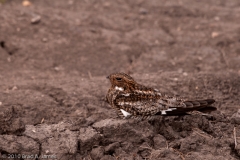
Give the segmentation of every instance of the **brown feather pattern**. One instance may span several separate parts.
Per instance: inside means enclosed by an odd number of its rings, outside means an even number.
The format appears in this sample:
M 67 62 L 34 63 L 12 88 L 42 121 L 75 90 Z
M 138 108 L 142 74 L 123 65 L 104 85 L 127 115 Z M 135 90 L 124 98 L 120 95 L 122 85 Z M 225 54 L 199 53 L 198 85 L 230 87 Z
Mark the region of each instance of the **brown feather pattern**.
M 132 117 L 144 119 L 148 119 L 153 117 L 157 115 L 168 116 L 186 115 L 193 111 L 207 112 L 212 111 L 217 109 L 211 105 L 216 101 L 214 99 L 196 100 L 189 100 L 183 99 L 176 97 L 167 95 L 162 93 L 156 89 L 144 86 L 136 82 L 132 77 L 127 74 L 123 73 L 114 73 L 106 77 L 111 81 L 111 86 L 106 96 L 107 101 L 117 112 L 119 116 L 124 117 Z

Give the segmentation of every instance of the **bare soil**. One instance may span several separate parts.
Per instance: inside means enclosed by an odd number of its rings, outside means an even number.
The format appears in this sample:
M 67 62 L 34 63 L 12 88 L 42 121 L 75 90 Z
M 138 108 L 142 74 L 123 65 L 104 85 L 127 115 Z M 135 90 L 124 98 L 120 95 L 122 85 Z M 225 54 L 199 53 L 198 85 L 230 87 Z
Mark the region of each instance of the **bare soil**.
M 109 160 L 114 159 L 160 159 L 201 160 L 206 159 L 231 160 L 240 159 L 240 31 L 240 0 L 235 0 L 203 0 L 199 1 L 187 0 L 178 1 L 172 0 L 137 0 L 133 1 L 121 0 L 112 1 L 108 0 L 86 0 L 82 1 L 72 0 L 31 0 L 29 6 L 23 6 L 22 0 L 1 0 L 0 5 L 0 152 L 0 159 L 7 159 L 11 158 L 22 159 L 91 159 Z M 105 77 L 111 73 L 120 71 L 131 74 L 138 82 L 158 89 L 163 92 L 191 98 L 215 98 L 215 106 L 219 109 L 208 116 L 185 116 L 161 118 L 151 121 L 126 120 L 120 119 L 104 100 L 105 96 L 110 85 Z

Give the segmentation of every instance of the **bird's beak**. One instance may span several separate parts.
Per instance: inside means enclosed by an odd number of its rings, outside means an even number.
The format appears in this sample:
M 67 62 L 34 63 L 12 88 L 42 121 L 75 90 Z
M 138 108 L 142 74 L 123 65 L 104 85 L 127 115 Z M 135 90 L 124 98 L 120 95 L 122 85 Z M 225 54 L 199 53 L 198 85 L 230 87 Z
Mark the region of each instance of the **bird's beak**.
M 105 78 L 109 79 L 111 77 L 108 76 Z

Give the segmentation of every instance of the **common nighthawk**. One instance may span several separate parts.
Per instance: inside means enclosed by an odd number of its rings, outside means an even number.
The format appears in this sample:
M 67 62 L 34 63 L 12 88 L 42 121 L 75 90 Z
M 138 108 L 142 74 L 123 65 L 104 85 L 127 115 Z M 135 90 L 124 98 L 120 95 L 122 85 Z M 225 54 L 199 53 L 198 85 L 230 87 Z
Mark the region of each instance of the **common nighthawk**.
M 155 117 L 156 115 L 167 116 L 172 116 L 185 115 L 190 114 L 195 112 L 199 113 L 200 112 L 207 112 L 212 111 L 217 109 L 211 105 L 216 101 L 214 99 L 194 100 L 187 100 L 172 96 L 169 96 L 160 92 L 159 90 L 144 86 L 136 82 L 132 77 L 127 74 L 123 73 L 113 73 L 107 77 L 111 83 L 111 87 L 108 91 L 106 98 L 108 103 L 115 109 L 116 109 L 119 116 L 124 118 L 128 118 L 133 117 L 143 119 L 149 119 Z

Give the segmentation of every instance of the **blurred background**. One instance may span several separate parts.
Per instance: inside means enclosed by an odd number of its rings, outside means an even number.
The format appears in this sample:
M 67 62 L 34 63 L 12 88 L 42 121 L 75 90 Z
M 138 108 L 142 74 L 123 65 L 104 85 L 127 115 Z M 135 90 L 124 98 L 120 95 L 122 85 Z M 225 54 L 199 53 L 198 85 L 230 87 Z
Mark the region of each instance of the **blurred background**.
M 223 0 L 219 1 L 165 0 L 153 0 L 149 1 L 139 0 L 134 1 L 126 0 L 109 1 L 107 0 L 57 0 L 59 1 L 37 0 L 1 0 L 0 7 L 0 62 L 1 64 L 0 71 L 15 72 L 21 71 L 36 74 L 44 74 L 67 73 L 68 75 L 85 76 L 105 76 L 113 72 L 123 71 L 129 73 L 153 73 L 171 71 L 176 71 L 183 74 L 203 72 L 233 71 L 240 72 L 240 24 L 238 20 L 240 19 L 240 2 L 236 0 L 227 1 Z

